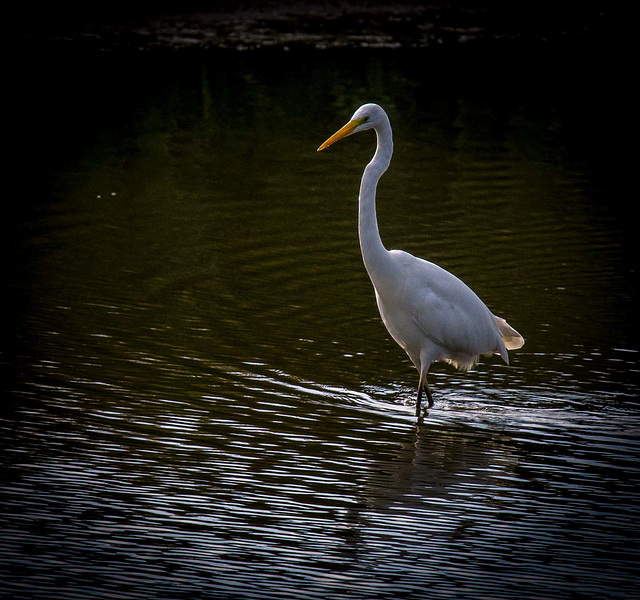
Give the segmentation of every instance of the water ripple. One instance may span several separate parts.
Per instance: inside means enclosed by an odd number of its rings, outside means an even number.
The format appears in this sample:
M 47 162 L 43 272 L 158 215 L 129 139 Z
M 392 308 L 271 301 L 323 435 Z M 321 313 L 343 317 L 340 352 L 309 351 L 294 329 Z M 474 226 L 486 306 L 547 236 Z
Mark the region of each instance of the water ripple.
M 3 532 L 0 542 L 0 595 L 20 600 L 163 599 L 275 600 L 350 598 L 357 600 L 485 598 L 531 600 L 627 600 L 636 597 L 640 515 L 638 346 L 634 329 L 637 263 L 624 211 L 614 201 L 600 162 L 585 154 L 574 134 L 611 115 L 587 109 L 588 122 L 555 102 L 565 95 L 545 82 L 472 87 L 416 83 L 417 56 L 405 64 L 397 58 L 359 55 L 343 62 L 291 52 L 272 63 L 256 55 L 201 64 L 191 56 L 168 61 L 160 56 L 114 65 L 92 59 L 91 68 L 72 69 L 60 93 L 83 99 L 88 78 L 102 76 L 93 99 L 100 104 L 108 80 L 128 92 L 77 126 L 41 102 L 42 122 L 64 123 L 68 149 L 33 158 L 34 181 L 24 181 L 25 203 L 5 218 L 10 257 L 4 282 L 2 344 L 3 402 L 0 414 Z M 507 366 L 494 357 L 464 375 L 437 364 L 429 374 L 436 404 L 420 423 L 413 416 L 417 373 L 380 323 L 372 289 L 360 259 L 357 235 L 357 185 L 374 143 L 364 135 L 321 157 L 314 151 L 330 122 L 341 123 L 364 95 L 386 99 L 397 136 L 397 155 L 379 187 L 380 226 L 385 243 L 434 260 L 463 278 L 528 340 Z M 32 98 L 40 98 L 42 68 L 34 70 Z M 33 139 L 62 139 L 46 129 Z M 348 85 L 335 85 L 338 68 Z M 54 74 L 71 67 L 57 60 Z

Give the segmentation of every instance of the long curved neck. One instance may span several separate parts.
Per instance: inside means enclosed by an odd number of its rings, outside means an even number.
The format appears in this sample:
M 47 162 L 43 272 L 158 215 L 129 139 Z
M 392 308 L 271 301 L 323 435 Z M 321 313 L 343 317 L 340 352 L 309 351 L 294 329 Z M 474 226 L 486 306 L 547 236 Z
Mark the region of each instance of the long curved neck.
M 379 179 L 389 166 L 393 151 L 392 131 L 389 121 L 385 119 L 384 123 L 375 129 L 377 137 L 377 144 L 376 151 L 372 159 L 365 169 L 361 182 L 359 197 L 359 235 L 361 251 L 366 268 L 372 280 L 376 279 L 376 274 L 384 265 L 388 252 L 382 242 L 379 232 L 376 214 L 376 190 Z

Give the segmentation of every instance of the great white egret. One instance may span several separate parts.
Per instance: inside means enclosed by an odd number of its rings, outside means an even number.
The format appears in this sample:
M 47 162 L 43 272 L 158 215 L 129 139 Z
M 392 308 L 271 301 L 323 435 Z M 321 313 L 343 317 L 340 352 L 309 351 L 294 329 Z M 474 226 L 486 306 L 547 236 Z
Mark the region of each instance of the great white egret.
M 392 337 L 406 352 L 419 373 L 416 416 L 420 416 L 420 408 L 423 392 L 428 396 L 428 408 L 433 407 L 433 398 L 427 382 L 427 375 L 430 365 L 436 361 L 448 362 L 460 370 L 467 370 L 476 364 L 482 355 L 499 354 L 508 365 L 509 359 L 507 350 L 517 349 L 523 346 L 525 340 L 505 320 L 492 314 L 488 308 L 468 286 L 455 276 L 439 266 L 400 250 L 387 250 L 383 244 L 379 232 L 376 213 L 376 190 L 379 179 L 389 166 L 393 151 L 392 129 L 387 115 L 381 107 L 375 104 L 366 104 L 357 109 L 350 121 L 318 147 L 318 152 L 352 134 L 371 129 L 376 132 L 377 142 L 375 154 L 364 170 L 360 186 L 358 226 L 361 251 L 365 267 L 372 282 L 381 318 Z

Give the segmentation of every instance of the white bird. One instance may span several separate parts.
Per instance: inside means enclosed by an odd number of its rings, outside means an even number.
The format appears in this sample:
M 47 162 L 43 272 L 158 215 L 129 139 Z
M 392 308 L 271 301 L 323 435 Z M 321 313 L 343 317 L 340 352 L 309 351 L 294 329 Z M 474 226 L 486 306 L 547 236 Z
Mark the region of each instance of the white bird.
M 350 121 L 324 142 L 317 150 L 321 151 L 341 139 L 358 132 L 373 129 L 377 137 L 376 152 L 364 171 L 360 185 L 358 226 L 361 251 L 365 267 L 372 282 L 381 318 L 392 337 L 406 352 L 419 373 L 418 395 L 416 405 L 416 416 L 420 416 L 421 399 L 424 391 L 428 399 L 428 408 L 433 407 L 433 398 L 427 382 L 427 374 L 432 362 L 443 361 L 465 371 L 477 364 L 481 356 L 499 354 L 508 365 L 509 359 L 507 350 L 517 349 L 523 346 L 525 340 L 505 320 L 492 314 L 488 308 L 468 286 L 455 276 L 439 266 L 400 250 L 387 250 L 380 237 L 376 213 L 376 190 L 379 179 L 389 166 L 393 151 L 392 129 L 387 115 L 381 107 L 375 104 L 365 104 L 354 113 Z

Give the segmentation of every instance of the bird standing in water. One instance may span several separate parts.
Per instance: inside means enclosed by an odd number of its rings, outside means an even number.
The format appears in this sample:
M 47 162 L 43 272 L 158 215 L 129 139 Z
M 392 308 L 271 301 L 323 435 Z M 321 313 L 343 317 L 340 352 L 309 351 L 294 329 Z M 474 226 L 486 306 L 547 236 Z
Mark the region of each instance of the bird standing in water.
M 376 152 L 364 171 L 360 185 L 358 226 L 361 251 L 365 267 L 372 282 L 381 318 L 392 337 L 406 352 L 419 373 L 416 416 L 420 416 L 420 410 L 423 393 L 427 396 L 429 409 L 433 406 L 433 398 L 427 382 L 427 375 L 430 365 L 436 361 L 448 362 L 460 370 L 467 370 L 476 364 L 482 355 L 499 354 L 508 365 L 508 351 L 522 347 L 525 339 L 504 320 L 494 315 L 472 290 L 458 278 L 439 266 L 400 250 L 386 250 L 380 237 L 376 213 L 376 190 L 379 179 L 389 166 L 393 151 L 392 129 L 387 115 L 381 107 L 375 104 L 365 104 L 355 112 L 349 122 L 323 143 L 317 150 L 321 151 L 341 139 L 358 132 L 374 129 L 377 137 Z

